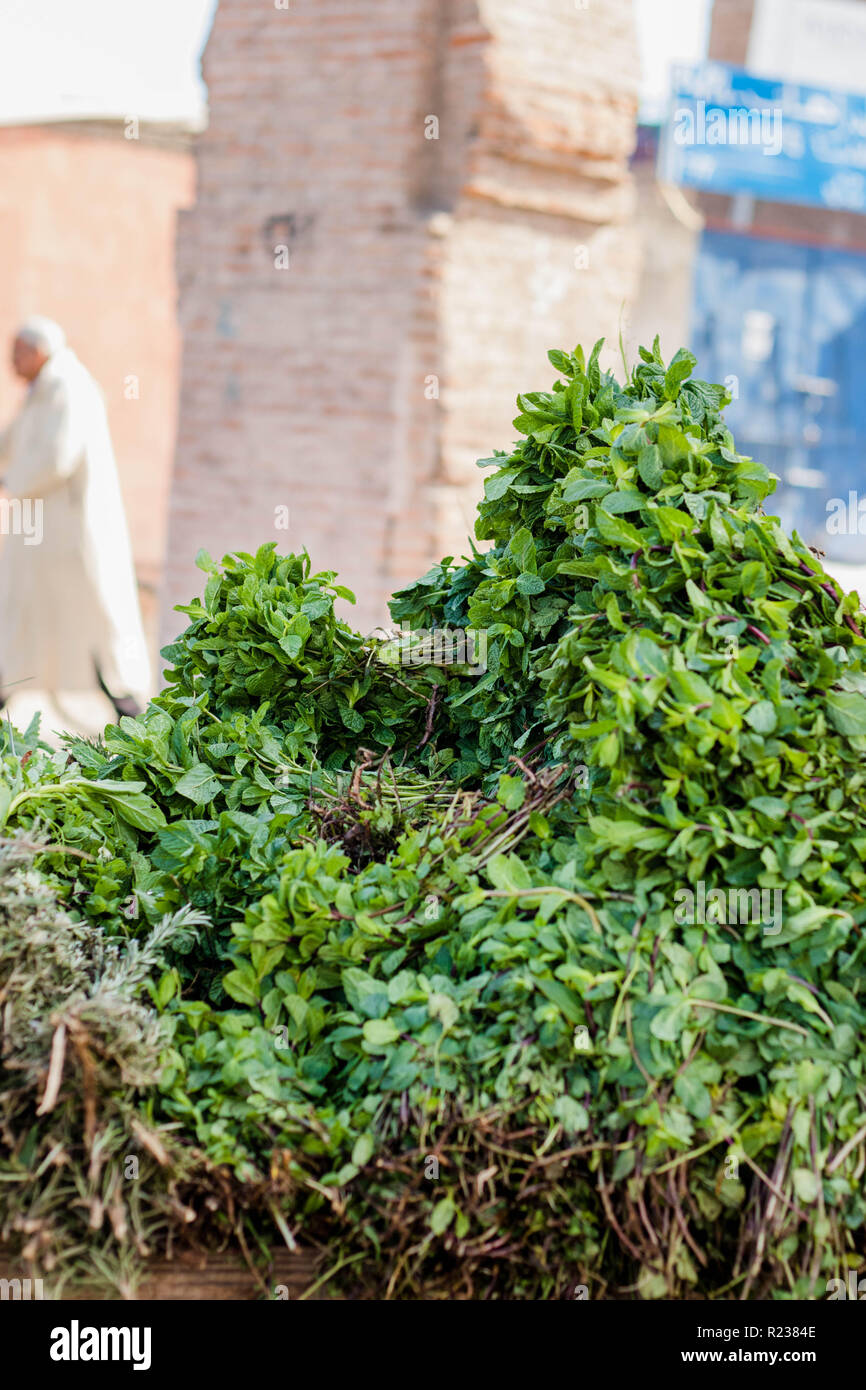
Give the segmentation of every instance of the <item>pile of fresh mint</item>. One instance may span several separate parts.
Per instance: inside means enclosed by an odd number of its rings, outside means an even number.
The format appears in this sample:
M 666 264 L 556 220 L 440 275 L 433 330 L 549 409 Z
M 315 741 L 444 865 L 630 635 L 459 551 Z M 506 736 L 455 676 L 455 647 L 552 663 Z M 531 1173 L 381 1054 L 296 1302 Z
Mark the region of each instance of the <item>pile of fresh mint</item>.
M 208 1179 L 186 1194 L 187 1235 L 213 1231 L 213 1181 L 231 1184 L 233 1222 L 248 1249 L 284 1239 L 321 1245 L 326 1287 L 388 1297 L 565 1297 L 584 1284 L 591 1297 L 816 1297 L 864 1257 L 866 899 L 866 647 L 856 595 L 842 596 L 813 553 L 761 509 L 773 483 L 765 467 L 739 455 L 721 417 L 725 391 L 690 377 L 696 361 L 682 350 L 666 368 L 655 343 L 620 385 L 593 354 L 552 352 L 554 389 L 518 396 L 520 443 L 491 459 L 470 559 L 442 562 L 392 600 L 393 620 L 413 633 L 415 656 L 395 666 L 394 645 L 359 636 L 335 615 L 336 579 L 273 547 L 201 563 L 208 580 L 168 658 L 167 687 L 142 715 L 57 755 L 7 728 L 0 805 L 6 827 L 51 843 L 34 862 L 65 912 L 130 945 L 188 904 L 206 925 L 178 918 L 148 988 L 162 1028 L 161 1079 L 136 1093 L 150 1135 L 161 1128 Z M 0 1172 L 44 1202 L 50 1134 L 19 1122 Z M 426 634 L 474 633 L 474 660 L 418 662 Z M 125 1241 L 106 1229 L 80 1237 L 120 1259 Z M 86 1169 L 99 1135 L 92 1128 L 75 1160 Z

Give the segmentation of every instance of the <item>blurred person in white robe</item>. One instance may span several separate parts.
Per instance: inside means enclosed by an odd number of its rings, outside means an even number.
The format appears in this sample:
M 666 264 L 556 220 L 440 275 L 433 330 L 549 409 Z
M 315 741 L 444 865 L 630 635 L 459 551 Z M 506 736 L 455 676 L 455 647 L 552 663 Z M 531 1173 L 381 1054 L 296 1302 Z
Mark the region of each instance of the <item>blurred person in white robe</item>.
M 0 436 L 0 476 L 6 496 L 2 503 L 4 536 L 0 553 L 0 699 L 7 699 L 24 685 L 47 693 L 59 709 L 65 693 L 103 691 L 119 716 L 136 713 L 151 695 L 151 675 L 139 604 L 130 543 L 104 401 L 100 388 L 66 343 L 64 331 L 51 320 L 35 316 L 21 325 L 12 345 L 14 371 L 28 383 L 28 394 L 18 414 Z

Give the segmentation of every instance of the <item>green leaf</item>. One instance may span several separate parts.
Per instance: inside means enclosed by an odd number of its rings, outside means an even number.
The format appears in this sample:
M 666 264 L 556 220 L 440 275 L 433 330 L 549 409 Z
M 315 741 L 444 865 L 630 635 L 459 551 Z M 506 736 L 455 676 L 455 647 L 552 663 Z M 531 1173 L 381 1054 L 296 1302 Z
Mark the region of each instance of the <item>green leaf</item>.
M 820 1184 L 813 1170 L 805 1167 L 794 1167 L 791 1174 L 794 1189 L 797 1199 L 804 1204 L 811 1205 L 817 1201 L 820 1191 Z
M 485 481 L 484 488 L 485 498 L 489 501 L 495 501 L 505 496 L 512 482 L 514 482 L 521 472 L 521 468 L 512 468 L 508 469 L 502 469 Z
M 146 832 L 155 833 L 166 825 L 165 816 L 150 797 L 143 792 L 133 791 L 125 791 L 124 793 L 110 794 L 108 799 L 120 817 L 135 827 Z
M 221 785 L 210 767 L 201 762 L 196 762 L 174 785 L 174 791 L 199 805 L 209 804 L 221 791 Z
M 455 1217 L 456 1208 L 452 1196 L 445 1196 L 438 1201 L 434 1207 L 431 1215 L 430 1224 L 431 1229 L 435 1235 L 442 1235 Z
M 259 992 L 251 972 L 239 969 L 228 972 L 223 979 L 223 986 L 228 994 L 238 1002 L 253 1006 L 259 1005 Z
M 497 800 L 506 810 L 513 811 L 519 809 L 523 804 L 526 798 L 526 785 L 521 777 L 513 777 L 504 773 L 500 778 L 497 793 Z
M 690 1114 L 701 1120 L 705 1120 L 710 1115 L 712 1106 L 710 1092 L 697 1076 L 691 1068 L 674 1079 L 674 1091 Z
M 583 1024 L 586 1020 L 586 1015 L 582 1002 L 572 991 L 558 981 L 544 977 L 532 977 L 536 987 L 554 1003 L 572 1024 Z
M 387 1046 L 399 1039 L 399 1030 L 391 1019 L 384 1018 L 382 1019 L 368 1019 L 363 1026 L 363 1035 L 365 1042 L 377 1048 Z
M 644 447 L 639 453 L 637 467 L 640 478 L 654 494 L 661 486 L 663 477 L 663 471 L 660 453 L 656 445 L 651 444 Z
M 553 349 L 548 351 L 548 359 L 555 370 L 566 376 L 572 376 L 574 373 L 574 365 L 570 357 L 564 351 Z
M 690 1008 L 688 1002 L 681 1000 L 659 1009 L 654 1016 L 650 1025 L 650 1032 L 659 1039 L 668 1042 L 674 1042 L 680 1037 L 689 1020 Z
M 849 736 L 859 736 L 866 735 L 866 698 L 861 694 L 854 692 L 840 693 L 831 691 L 826 694 L 827 713 L 832 724 L 841 734 Z
M 771 700 L 762 700 L 755 703 L 746 713 L 745 717 L 746 721 L 758 734 L 769 734 L 774 732 L 777 723 L 775 706 Z
M 790 811 L 788 805 L 782 798 L 761 795 L 749 799 L 749 806 L 776 822 L 784 820 Z
M 565 1135 L 571 1136 L 589 1127 L 589 1114 L 585 1106 L 573 1097 L 569 1095 L 560 1095 L 555 1100 L 552 1107 L 552 1113 L 562 1124 Z
M 354 1166 L 359 1170 L 365 1166 L 374 1152 L 374 1141 L 368 1131 L 358 1137 L 353 1147 L 351 1161 Z
M 685 349 L 680 348 L 671 361 L 664 378 L 664 394 L 665 398 L 672 401 L 677 398 L 681 384 L 690 376 L 697 364 L 697 359 Z
M 432 991 L 428 998 L 428 1010 L 431 1017 L 439 1019 L 442 1025 L 443 1032 L 447 1032 L 459 1018 L 460 1014 L 459 1007 L 449 995 Z
M 642 545 L 641 536 L 637 529 L 630 523 L 607 513 L 598 505 L 595 512 L 595 524 L 603 539 L 611 544 L 623 547 L 631 551 L 639 550 Z
M 506 855 L 500 854 L 493 857 L 486 867 L 487 876 L 494 888 L 511 892 L 527 889 L 532 886 L 532 880 L 525 866 L 515 854 Z

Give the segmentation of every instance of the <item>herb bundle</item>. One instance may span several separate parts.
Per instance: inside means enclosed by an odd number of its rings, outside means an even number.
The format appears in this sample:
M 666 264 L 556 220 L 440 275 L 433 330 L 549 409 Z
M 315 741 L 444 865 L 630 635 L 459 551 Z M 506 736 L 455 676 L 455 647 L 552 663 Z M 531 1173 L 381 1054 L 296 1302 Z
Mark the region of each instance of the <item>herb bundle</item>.
M 863 1262 L 866 1079 L 864 1075 L 866 646 L 856 596 L 841 594 L 814 554 L 762 509 L 774 482 L 763 465 L 739 455 L 721 417 L 726 392 L 693 378 L 694 358 L 682 351 L 666 366 L 655 343 L 620 386 L 592 354 L 553 352 L 554 389 L 518 396 L 520 443 L 491 459 L 470 558 L 443 562 L 393 598 L 392 618 L 415 632 L 468 629 L 486 633 L 486 665 L 393 665 L 393 646 L 354 633 L 333 611 L 344 590 L 301 557 L 262 550 L 200 563 L 208 575 L 203 597 L 184 608 L 190 626 L 167 650 L 167 688 L 140 717 L 52 756 L 35 737 L 6 732 L 1 810 L 7 826 L 52 837 L 36 864 L 55 901 L 126 950 L 187 904 L 207 920 L 187 931 L 182 917 L 149 986 L 162 1037 L 159 1076 L 138 1086 L 138 1103 L 204 1171 L 230 1175 L 256 1240 L 316 1241 L 330 1253 L 334 1287 L 379 1297 L 553 1297 L 584 1283 L 595 1297 L 803 1297 Z M 33 1111 L 30 1185 L 38 1195 L 48 1139 Z

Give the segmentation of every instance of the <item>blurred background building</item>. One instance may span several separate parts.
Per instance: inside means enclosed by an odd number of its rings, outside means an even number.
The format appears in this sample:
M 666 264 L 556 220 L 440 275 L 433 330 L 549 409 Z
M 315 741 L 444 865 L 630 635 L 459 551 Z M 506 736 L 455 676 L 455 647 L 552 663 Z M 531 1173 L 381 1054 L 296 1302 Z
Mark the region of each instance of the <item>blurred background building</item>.
M 631 0 L 586 6 L 548 0 L 382 0 L 373 8 L 340 0 L 293 0 L 290 9 L 262 5 L 259 0 L 220 0 L 204 59 L 211 120 L 197 147 L 198 191 L 195 208 L 181 216 L 178 257 L 184 354 L 180 430 L 171 499 L 165 616 L 198 580 L 191 561 L 199 543 L 218 554 L 273 538 L 309 550 L 316 568 L 337 568 L 359 599 L 351 620 L 365 631 L 385 620 L 387 596 L 443 554 L 465 554 L 482 481 L 474 461 L 511 441 L 515 393 L 548 383 L 547 348 L 616 335 L 620 318 L 636 294 L 639 266 L 633 187 L 627 164 L 634 145 L 639 65 Z
M 697 355 L 702 375 L 728 384 L 735 398 L 725 415 L 741 450 L 765 462 L 781 479 L 768 507 L 826 555 L 826 564 L 847 587 L 866 591 L 866 502 L 859 518 L 859 498 L 866 496 L 866 402 L 858 383 L 866 349 L 866 9 L 861 0 L 714 0 L 706 61 L 670 68 L 665 102 L 643 114 L 633 166 L 645 226 L 643 276 L 633 321 L 639 337 L 659 330 L 666 352 L 685 341 Z M 691 115 L 696 138 L 684 140 Z
M 728 417 L 740 448 L 765 461 L 783 480 L 772 508 L 822 550 L 843 581 L 866 588 L 866 515 L 860 535 L 858 503 L 866 469 L 863 392 L 857 389 L 866 311 L 866 0 L 464 0 L 253 0 L 158 0 L 134 9 L 105 0 L 6 0 L 0 19 L 0 340 L 32 311 L 56 317 L 106 393 L 148 626 L 154 647 L 183 623 L 172 607 L 202 588 L 195 551 L 307 546 L 316 568 L 335 568 L 360 599 L 351 620 L 365 631 L 385 620 L 387 594 L 444 554 L 464 554 L 482 479 L 474 460 L 512 442 L 515 392 L 550 385 L 546 348 L 608 338 L 607 364 L 659 334 L 665 355 L 691 345 L 703 374 L 732 388 Z M 0 424 L 8 420 L 21 394 L 10 373 L 0 369 Z M 828 525 L 835 503 L 845 501 L 843 525 Z

